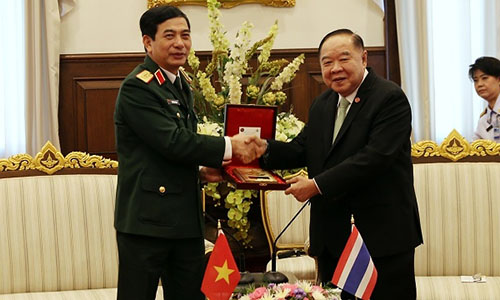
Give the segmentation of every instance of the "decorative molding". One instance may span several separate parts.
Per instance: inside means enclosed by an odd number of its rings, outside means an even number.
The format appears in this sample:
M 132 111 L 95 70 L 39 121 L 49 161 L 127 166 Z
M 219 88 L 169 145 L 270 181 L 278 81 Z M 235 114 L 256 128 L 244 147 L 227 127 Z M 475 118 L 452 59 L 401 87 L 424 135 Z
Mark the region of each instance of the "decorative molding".
M 51 142 L 47 141 L 40 151 L 36 154 L 34 158 L 27 154 L 18 154 L 5 159 L 0 159 L 0 172 L 12 171 L 35 170 L 51 175 L 65 168 L 69 168 L 73 169 L 80 168 L 103 169 L 111 168 L 115 169 L 118 168 L 118 162 L 114 160 L 104 158 L 101 156 L 95 155 L 91 155 L 87 153 L 74 151 L 64 157 L 61 152 L 57 150 Z
M 425 140 L 412 145 L 411 155 L 414 158 L 442 157 L 455 162 L 469 157 L 475 157 L 500 156 L 500 144 L 490 140 L 477 140 L 470 143 L 459 133 L 454 128 L 451 132 L 440 145 L 433 141 Z
M 221 8 L 231 8 L 241 4 L 245 4 L 258 3 L 268 6 L 279 7 L 291 7 L 295 6 L 295 0 L 221 0 Z M 176 6 L 183 5 L 194 5 L 207 6 L 207 0 L 148 0 L 148 9 L 156 6 L 167 5 L 172 5 Z
M 299 176 L 307 177 L 308 175 L 307 169 L 303 168 L 301 169 L 295 173 L 282 177 L 286 180 Z

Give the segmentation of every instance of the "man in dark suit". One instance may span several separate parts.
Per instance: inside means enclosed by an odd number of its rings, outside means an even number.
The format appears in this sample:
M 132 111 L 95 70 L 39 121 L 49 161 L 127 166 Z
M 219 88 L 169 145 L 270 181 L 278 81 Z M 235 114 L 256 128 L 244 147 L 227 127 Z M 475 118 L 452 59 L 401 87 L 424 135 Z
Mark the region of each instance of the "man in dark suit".
M 200 180 L 217 181 L 222 179 L 219 169 L 223 161 L 235 155 L 244 162 L 249 162 L 257 156 L 256 138 L 237 136 L 231 138 L 205 136 L 196 134 L 197 121 L 193 108 L 193 99 L 187 82 L 179 73 L 179 67 L 184 64 L 191 47 L 190 26 L 187 16 L 176 7 L 164 6 L 148 10 L 141 17 L 140 24 L 146 56 L 144 63 L 136 67 L 122 83 L 117 100 L 114 114 L 117 149 L 119 164 L 115 219 L 119 257 L 118 299 L 148 300 L 155 298 L 159 281 L 161 277 L 165 299 L 205 299 L 200 290 L 204 269 L 204 225 L 200 195 Z
M 299 177 L 290 180 L 291 186 L 285 192 L 293 194 L 300 202 L 311 198 L 310 253 L 318 258 L 319 278 L 324 283 L 331 281 L 337 263 L 351 230 L 350 221 L 352 215 L 378 270 L 378 280 L 371 299 L 416 299 L 416 290 L 414 272 L 414 248 L 423 242 L 416 199 L 414 192 L 410 137 L 411 129 L 411 110 L 406 96 L 397 85 L 377 76 L 367 65 L 367 54 L 360 36 L 347 29 L 340 29 L 327 34 L 320 43 L 319 54 L 323 80 L 330 89 L 316 98 L 310 109 L 308 123 L 299 136 L 289 143 L 268 141 L 267 153 L 260 160 L 267 168 L 278 169 L 307 166 L 309 178 Z M 351 299 L 352 295 L 343 292 L 342 299 Z

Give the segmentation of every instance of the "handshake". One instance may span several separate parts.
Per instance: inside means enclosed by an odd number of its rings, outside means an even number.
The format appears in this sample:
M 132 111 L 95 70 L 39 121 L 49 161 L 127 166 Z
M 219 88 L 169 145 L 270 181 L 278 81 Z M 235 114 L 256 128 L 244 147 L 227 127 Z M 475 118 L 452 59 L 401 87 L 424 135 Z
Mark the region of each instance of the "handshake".
M 230 138 L 231 140 L 232 151 L 232 155 L 240 160 L 245 164 L 247 164 L 260 157 L 264 154 L 267 148 L 267 141 L 256 136 L 250 135 L 237 134 Z

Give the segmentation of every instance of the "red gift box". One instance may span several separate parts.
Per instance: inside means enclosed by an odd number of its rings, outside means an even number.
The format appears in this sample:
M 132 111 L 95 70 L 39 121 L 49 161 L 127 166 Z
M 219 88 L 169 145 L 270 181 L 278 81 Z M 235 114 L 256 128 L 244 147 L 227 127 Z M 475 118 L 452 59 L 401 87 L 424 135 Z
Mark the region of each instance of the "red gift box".
M 251 135 L 256 135 L 263 139 L 274 139 L 276 127 L 277 107 L 273 106 L 247 105 L 241 104 L 227 104 L 225 108 L 224 133 L 225 136 L 233 136 L 239 133 Z M 270 171 L 265 171 L 260 168 L 259 160 L 257 159 L 248 164 L 244 164 L 237 158 L 233 158 L 231 164 L 224 167 L 226 179 L 235 184 L 237 189 L 270 190 L 284 190 L 290 186 L 283 178 Z M 267 179 L 268 176 L 273 179 Z

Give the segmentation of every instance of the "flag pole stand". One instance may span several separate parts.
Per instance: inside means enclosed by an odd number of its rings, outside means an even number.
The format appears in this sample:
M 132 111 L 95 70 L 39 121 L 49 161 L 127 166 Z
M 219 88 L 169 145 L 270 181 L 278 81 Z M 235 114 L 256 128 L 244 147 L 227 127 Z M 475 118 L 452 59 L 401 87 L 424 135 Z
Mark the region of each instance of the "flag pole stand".
M 245 285 L 253 283 L 255 281 L 253 276 L 250 272 L 246 271 L 242 271 L 244 272 L 240 272 L 240 277 L 241 275 L 238 285 Z
M 265 282 L 277 284 L 284 283 L 288 282 L 288 278 L 283 273 L 275 271 L 267 271 L 269 272 L 265 272 L 263 276 L 263 281 Z
M 288 277 L 282 273 L 277 271 L 276 270 L 276 261 L 277 257 L 276 248 L 276 239 L 272 247 L 273 251 L 272 252 L 272 257 L 271 262 L 272 260 L 272 264 L 271 270 L 264 273 L 263 277 L 263 281 L 265 282 L 277 284 L 284 283 L 288 282 Z

